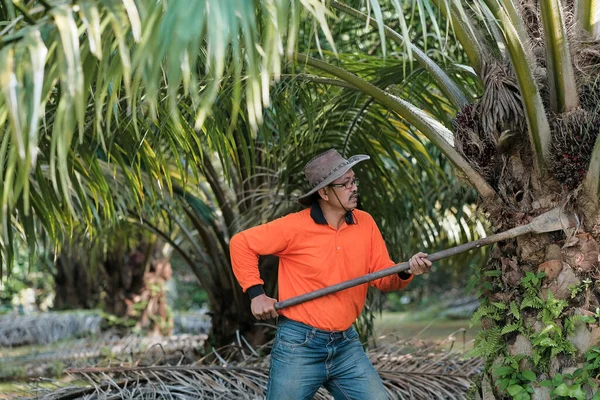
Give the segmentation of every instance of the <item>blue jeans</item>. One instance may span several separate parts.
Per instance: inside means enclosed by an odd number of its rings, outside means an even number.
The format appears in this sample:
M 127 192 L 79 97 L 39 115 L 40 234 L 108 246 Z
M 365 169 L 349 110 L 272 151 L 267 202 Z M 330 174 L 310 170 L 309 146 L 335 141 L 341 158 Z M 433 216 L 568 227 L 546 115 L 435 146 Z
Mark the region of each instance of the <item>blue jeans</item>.
M 301 323 L 279 316 L 278 329 L 271 354 L 270 374 L 267 390 L 267 400 L 289 400 L 312 399 L 320 387 L 324 386 L 336 399 L 377 400 L 388 399 L 380 377 L 365 353 L 353 327 L 346 330 L 331 332 L 317 329 Z

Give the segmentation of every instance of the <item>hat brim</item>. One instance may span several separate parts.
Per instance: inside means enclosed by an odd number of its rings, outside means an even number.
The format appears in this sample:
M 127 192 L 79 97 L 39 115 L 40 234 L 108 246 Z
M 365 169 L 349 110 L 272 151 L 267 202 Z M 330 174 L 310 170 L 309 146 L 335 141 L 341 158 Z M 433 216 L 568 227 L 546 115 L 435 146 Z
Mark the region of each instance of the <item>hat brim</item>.
M 308 192 L 302 196 L 298 197 L 297 201 L 301 204 L 307 206 L 311 206 L 311 196 L 319 190 L 324 188 L 337 179 L 341 177 L 349 170 L 354 166 L 359 163 L 370 159 L 370 156 L 366 155 L 354 155 L 348 159 L 348 163 L 331 175 Z

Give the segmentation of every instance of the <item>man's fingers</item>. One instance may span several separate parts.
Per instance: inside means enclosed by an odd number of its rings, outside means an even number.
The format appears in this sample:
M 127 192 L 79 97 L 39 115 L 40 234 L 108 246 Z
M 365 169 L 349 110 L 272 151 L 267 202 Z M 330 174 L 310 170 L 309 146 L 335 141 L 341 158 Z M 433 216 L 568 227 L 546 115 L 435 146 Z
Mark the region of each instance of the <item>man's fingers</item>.
M 409 262 L 409 268 L 408 272 L 415 275 L 420 275 L 428 271 L 432 264 L 432 262 L 426 258 L 422 258 L 415 255 Z
M 270 298 L 265 295 L 261 295 L 252 299 L 251 304 L 251 311 L 254 317 L 258 320 L 266 320 L 279 316 L 275 310 L 276 299 Z
M 272 318 L 276 318 L 278 317 L 278 313 L 273 309 L 266 309 L 261 312 L 256 314 L 254 314 L 255 318 L 259 320 L 267 320 Z
M 423 252 L 420 252 L 413 255 L 409 261 L 409 270 L 418 275 L 419 275 L 428 271 L 432 264 L 432 262 L 427 258 L 428 254 Z

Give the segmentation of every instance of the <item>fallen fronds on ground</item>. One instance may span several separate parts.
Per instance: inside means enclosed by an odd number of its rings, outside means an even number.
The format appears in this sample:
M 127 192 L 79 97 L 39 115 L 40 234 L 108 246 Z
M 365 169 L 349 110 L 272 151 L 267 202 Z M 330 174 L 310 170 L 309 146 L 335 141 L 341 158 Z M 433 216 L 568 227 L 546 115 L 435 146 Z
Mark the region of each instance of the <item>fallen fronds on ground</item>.
M 43 347 L 22 355 L 12 355 L 4 356 L 0 350 L 0 379 L 21 379 L 33 377 L 53 377 L 62 375 L 64 369 L 88 367 L 92 365 L 100 366 L 123 365 L 143 365 L 167 363 L 188 363 L 196 360 L 203 351 L 207 338 L 207 334 L 195 335 L 182 335 L 167 337 L 157 336 L 141 337 L 133 334 L 123 338 L 107 333 L 97 337 L 66 341 Z
M 269 356 L 261 355 L 269 352 L 269 346 L 257 349 L 251 347 L 239 336 L 237 344 L 216 350 L 202 360 L 190 365 L 142 365 L 138 362 L 129 365 L 81 368 L 67 371 L 76 382 L 89 382 L 86 387 L 76 386 L 63 387 L 52 390 L 45 388 L 27 388 L 36 399 L 58 400 L 143 399 L 175 398 L 180 400 L 191 399 L 254 399 L 264 397 L 268 375 Z M 482 360 L 466 358 L 463 353 L 449 350 L 447 343 L 428 343 L 417 340 L 391 342 L 367 352 L 381 377 L 391 399 L 463 399 L 472 382 L 472 378 L 482 370 Z M 315 399 L 329 399 L 327 392 L 320 390 Z
M 0 348 L 28 345 L 43 345 L 65 340 L 70 338 L 95 336 L 101 333 L 103 323 L 107 324 L 101 315 L 93 312 L 47 312 L 37 315 L 0 315 Z M 204 312 L 194 313 L 176 314 L 173 319 L 173 334 L 191 334 L 196 335 L 209 333 L 211 325 L 210 317 Z
M 7 347 L 30 344 L 46 344 L 77 336 L 84 336 L 98 334 L 101 328 L 102 316 L 86 313 L 44 313 L 44 314 L 29 316 L 22 316 L 8 315 L 0 316 L 0 347 Z

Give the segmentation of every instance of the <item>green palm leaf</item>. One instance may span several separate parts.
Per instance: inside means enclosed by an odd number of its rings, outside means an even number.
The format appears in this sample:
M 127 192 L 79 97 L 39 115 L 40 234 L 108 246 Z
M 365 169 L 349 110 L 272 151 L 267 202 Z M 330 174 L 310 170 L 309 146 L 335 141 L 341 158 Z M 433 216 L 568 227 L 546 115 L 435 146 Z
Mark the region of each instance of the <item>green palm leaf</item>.
M 579 25 L 593 36 L 593 37 L 598 38 L 600 35 L 600 5 L 597 0 L 577 0 L 575 3 L 576 14 L 577 20 L 581 22 Z
M 314 67 L 339 77 L 354 85 L 359 89 L 372 96 L 383 105 L 396 112 L 404 118 L 412 125 L 418 128 L 434 145 L 442 150 L 445 156 L 449 158 L 458 169 L 465 173 L 469 180 L 485 198 L 493 198 L 495 195 L 493 190 L 481 177 L 462 157 L 453 147 L 453 134 L 436 120 L 432 118 L 422 110 L 403 100 L 390 95 L 382 91 L 368 82 L 344 70 L 315 59 L 301 55 L 297 55 L 300 61 L 305 62 Z
M 139 120 L 147 116 L 156 117 L 165 99 L 170 108 L 169 116 L 178 124 L 179 87 L 183 85 L 183 94 L 193 103 L 194 127 L 200 129 L 217 95 L 222 80 L 231 70 L 226 58 L 234 54 L 229 60 L 237 77 L 235 103 L 240 103 L 242 74 L 246 80 L 248 120 L 254 131 L 262 119 L 262 107 L 269 104 L 268 86 L 271 77 L 278 77 L 285 46 L 291 51 L 295 45 L 295 34 L 300 18 L 306 14 L 315 18 L 333 46 L 333 41 L 326 22 L 327 11 L 320 1 L 308 0 L 301 3 L 284 1 L 258 7 L 252 2 L 237 0 L 234 5 L 212 0 L 194 2 L 192 8 L 186 1 L 162 2 L 124 0 L 120 2 L 83 0 L 81 4 L 29 3 L 16 8 L 12 2 L 2 2 L 1 12 L 5 22 L 0 43 L 0 79 L 2 83 L 0 121 L 8 119 L 10 123 L 2 132 L 12 138 L 6 142 L 2 178 L 6 189 L 2 193 L 2 252 L 5 257 L 10 251 L 9 238 L 10 218 L 20 197 L 24 197 L 24 212 L 29 213 L 29 175 L 36 167 L 36 157 L 44 139 L 49 138 L 48 160 L 49 174 L 54 191 L 59 192 L 70 213 L 75 217 L 77 205 L 71 200 L 74 188 L 70 151 L 77 146 L 72 140 L 77 131 L 80 145 L 89 129 L 87 117 L 93 117 L 92 130 L 105 153 L 109 152 L 116 124 L 121 128 L 119 118 L 133 119 L 136 136 L 141 142 Z M 52 111 L 49 130 L 38 138 L 39 124 L 44 112 Z M 153 156 L 147 148 L 144 164 L 153 163 Z M 131 175 L 126 175 L 131 186 L 140 188 Z M 231 42 L 237 50 L 231 51 Z

